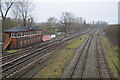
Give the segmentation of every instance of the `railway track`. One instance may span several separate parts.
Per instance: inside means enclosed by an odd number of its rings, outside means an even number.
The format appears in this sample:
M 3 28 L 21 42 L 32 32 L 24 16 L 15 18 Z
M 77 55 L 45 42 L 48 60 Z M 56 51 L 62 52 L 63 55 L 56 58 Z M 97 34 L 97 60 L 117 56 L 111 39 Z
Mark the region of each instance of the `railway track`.
M 111 60 L 111 61 L 115 67 L 115 68 L 118 73 L 118 77 L 120 75 L 120 71 L 118 67 L 113 60 L 112 56 L 110 54 L 109 56 Z M 105 52 L 105 51 L 104 50 L 104 52 Z M 119 64 L 119 63 L 118 62 L 118 64 Z
M 99 36 L 99 35 L 92 34 L 90 38 L 84 42 L 76 53 L 76 54 L 69 65 L 68 66 L 64 72 L 63 76 L 62 77 L 62 78 L 66 78 L 71 80 L 71 79 L 75 78 L 79 78 L 80 80 L 88 78 L 92 79 L 96 79 L 94 80 L 98 79 L 102 80 L 103 79 L 110 79 L 108 80 L 117 79 L 114 76 L 114 75 L 110 69 L 109 70 L 107 59 L 105 54 L 104 49 L 102 45 L 101 40 Z
M 43 47 L 56 41 L 59 41 L 63 39 L 64 38 L 65 38 L 65 36 L 63 37 L 62 35 L 61 37 L 59 37 L 53 40 L 39 44 L 33 46 L 19 51 L 11 52 L 6 53 L 1 56 L 0 59 L 2 59 L 3 64 L 4 63 L 8 62 L 8 61 L 19 57 L 23 55 L 26 55 L 22 53 L 31 52 L 33 50 L 37 49 L 35 48 Z M 67 34 L 66 37 L 67 37 L 71 36 L 71 34 Z
M 97 42 L 96 46 L 97 46 L 98 60 L 97 59 L 99 71 L 100 78 L 111 78 L 109 79 L 114 78 L 114 76 L 110 70 L 108 66 L 108 63 L 106 59 L 107 59 L 105 54 L 103 50 L 103 47 L 101 41 L 100 36 L 97 36 Z
M 44 68 L 47 65 L 52 63 L 52 61 L 47 61 L 47 58 L 44 60 L 42 59 L 44 63 L 42 63 L 42 61 L 40 63 L 40 64 L 35 66 L 36 67 L 26 73 L 19 78 L 27 78 L 29 80 L 30 78 L 33 78 L 33 77 L 37 72 Z M 60 47 L 65 45 L 71 42 L 71 41 L 73 41 L 74 39 L 71 39 L 71 40 L 67 41 L 67 43 L 61 45 L 61 46 L 58 47 Z M 56 66 L 56 68 L 54 70 L 58 69 L 60 67 Z M 63 64 L 64 60 L 63 61 L 61 61 Z M 47 53 L 47 54 L 51 54 L 51 53 Z M 55 71 L 51 72 L 51 74 Z M 58 64 L 60 66 L 61 64 Z M 37 68 L 36 70 L 35 68 Z M 31 74 L 32 71 L 32 74 Z M 52 57 L 52 55 L 51 56 Z M 52 51 L 51 51 L 52 52 Z M 46 56 L 47 57 L 47 56 Z M 50 56 L 49 57 L 50 57 Z
M 36 48 L 40 48 L 38 49 L 41 50 L 47 47 L 46 45 L 52 44 L 54 41 L 48 43 L 46 43 L 42 45 L 39 45 L 38 47 L 38 45 L 32 48 L 30 48 L 26 50 L 19 51 L 11 54 L 11 53 L 7 56 L 8 55 L 4 56 L 3 55 L 2 61 L 3 63 L 7 63 L 7 62 L 12 60 L 15 59 L 16 59 L 22 56 L 26 55 L 26 53 L 29 53 L 37 51 Z
M 15 60 L 21 57 L 22 55 L 24 57 L 33 53 L 39 50 L 45 49 L 46 48 L 50 46 L 50 44 L 55 43 L 55 41 L 51 41 L 51 42 L 40 45 L 38 45 L 32 48 L 30 48 L 26 50 L 18 51 L 14 53 L 14 52 L 9 54 L 5 56 L 3 56 L 2 61 L 2 62 L 6 64 L 9 63 L 10 63 L 10 60 L 12 63 L 12 60 Z M 57 40 L 62 40 L 60 39 L 59 39 Z M 25 54 L 24 55 L 24 53 L 25 53 Z M 26 54 L 27 53 L 29 54 Z M 4 65 L 4 64 L 3 63 L 3 65 Z
M 2 55 L 2 62 L 5 63 L 11 60 L 19 57 L 23 55 L 26 55 L 22 53 L 27 53 L 33 51 L 37 48 L 43 47 L 50 44 L 54 42 L 54 41 L 61 40 L 63 38 L 59 38 L 48 42 L 47 42 L 36 45 L 34 45 L 34 47 L 27 48 L 23 50 L 18 51 L 9 53 L 6 53 Z
M 61 40 L 66 37 L 59 37 L 59 38 L 46 42 L 39 44 L 33 46 L 19 51 L 11 52 L 6 53 L 2 55 L 2 61 L 3 63 L 7 62 L 8 59 L 13 59 L 11 58 L 15 59 L 13 58 L 18 57 L 21 55 L 25 55 L 23 53 L 29 52 L 36 49 L 36 48 L 43 47 L 54 42 L 58 40 Z M 69 37 L 71 35 L 69 34 L 65 35 Z
M 46 50 L 49 50 L 49 48 L 52 48 L 53 47 L 53 45 L 55 46 L 55 43 L 54 44 L 50 44 L 51 45 L 45 46 L 44 48 L 41 49 L 42 48 L 38 49 L 37 50 L 30 53 L 26 53 L 26 55 L 24 55 L 18 58 L 11 61 L 10 61 L 2 65 L 3 68 L 2 69 L 3 69 L 3 73 L 7 73 L 7 74 L 10 74 L 11 73 L 11 71 L 10 72 L 7 71 L 12 70 L 12 72 L 20 68 L 20 67 L 25 66 L 26 64 L 30 63 L 33 59 L 38 58 L 39 56 L 36 56 L 39 55 L 40 53 L 44 53 Z M 21 64 L 24 64 L 24 65 L 20 66 Z M 47 49 L 45 49 L 46 47 Z M 42 54 L 40 56 L 42 56 Z M 48 47 L 50 47 L 48 48 Z M 44 49 L 42 50 L 42 49 Z M 25 64 L 25 63 L 27 63 Z M 43 54 L 44 55 L 44 54 Z M 18 66 L 19 66 L 19 67 Z M 16 67 L 16 68 L 15 68 Z M 14 69 L 13 68 L 14 68 Z M 13 70 L 12 70 L 13 69 Z
M 3 79 L 8 78 L 10 78 L 14 76 L 12 75 L 17 72 L 18 73 L 19 73 L 19 77 L 18 74 L 16 77 L 15 75 L 14 78 L 19 78 L 20 76 L 20 74 L 18 71 L 24 67 L 22 66 L 26 66 L 28 64 L 33 64 L 31 63 L 38 60 L 36 59 L 38 59 L 47 54 L 47 53 L 55 48 L 56 48 L 56 46 L 60 45 L 70 40 L 79 35 L 80 34 L 75 34 L 77 35 L 72 35 L 71 37 L 71 35 L 66 38 L 62 39 L 64 40 L 60 39 L 56 40 L 59 42 L 54 42 L 48 45 L 41 48 L 39 48 L 30 52 L 29 54 L 29 52 L 24 55 L 21 56 L 15 59 L 13 59 L 13 60 L 3 64 L 2 65 L 1 67 L 3 68 L 3 72 L 2 70 L 3 74 Z M 23 71 L 22 73 L 24 73 Z
M 82 78 L 85 65 L 88 53 L 88 50 L 90 46 L 93 36 L 91 36 L 84 46 L 82 50 L 82 52 L 78 58 L 77 62 L 76 63 L 72 73 L 70 77 L 71 78 Z

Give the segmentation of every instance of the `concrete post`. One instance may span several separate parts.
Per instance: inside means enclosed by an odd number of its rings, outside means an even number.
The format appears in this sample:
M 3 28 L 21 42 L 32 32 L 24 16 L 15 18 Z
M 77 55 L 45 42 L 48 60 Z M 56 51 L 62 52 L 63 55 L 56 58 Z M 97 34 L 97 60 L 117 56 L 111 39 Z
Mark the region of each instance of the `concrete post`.
M 3 38 L 2 33 L 3 33 L 2 28 L 2 18 L 0 16 L 0 51 L 2 51 L 2 42 L 3 44 L 2 36 Z M 0 55 L 2 55 L 2 52 L 0 52 Z
M 3 38 L 2 34 L 3 30 L 2 32 L 2 19 L 0 15 L 0 65 L 2 65 L 2 59 L 3 47 L 2 48 L 3 43 L 2 36 Z M 2 67 L 0 67 L 0 80 L 1 80 L 2 76 Z

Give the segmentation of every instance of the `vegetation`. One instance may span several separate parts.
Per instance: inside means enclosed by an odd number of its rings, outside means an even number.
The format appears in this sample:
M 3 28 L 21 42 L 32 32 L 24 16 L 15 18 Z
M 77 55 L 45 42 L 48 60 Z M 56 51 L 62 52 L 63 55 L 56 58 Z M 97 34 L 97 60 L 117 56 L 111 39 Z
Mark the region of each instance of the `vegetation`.
M 118 57 L 119 56 L 118 53 L 119 49 L 120 50 L 119 46 L 120 48 L 120 45 L 118 41 L 120 39 L 119 34 L 120 36 L 120 28 L 119 30 L 120 25 L 110 25 L 105 28 L 104 29 L 105 34 L 106 32 L 106 36 L 102 37 L 104 45 L 106 49 L 107 53 L 109 56 L 108 60 L 109 58 L 109 66 L 114 72 L 116 77 L 117 76 L 118 78 L 118 74 L 120 77 L 120 73 L 119 75 L 117 71 L 118 69 L 120 71 L 119 67 L 120 65 L 120 61 Z
M 28 22 L 32 23 L 33 21 L 33 17 L 32 19 L 31 12 L 32 12 L 34 7 L 31 1 L 30 3 L 28 0 L 21 0 L 23 1 L 18 1 L 14 3 L 13 7 L 13 11 L 12 11 L 14 15 L 14 16 L 16 19 L 20 19 L 24 22 L 22 22 L 23 26 L 27 26 L 27 22 Z
M 15 2 L 15 0 L 1 0 L 0 3 L 0 9 L 1 17 L 3 21 L 3 25 L 4 24 L 4 20 L 5 20 L 11 8 Z
M 103 30 L 105 31 L 107 35 L 111 36 L 117 40 L 119 40 L 120 38 L 118 35 L 120 35 L 120 29 L 118 27 L 120 26 L 116 25 L 110 25 Z
M 97 30 L 95 34 L 98 34 L 99 32 L 99 30 Z
M 26 26 L 28 21 L 30 23 L 31 22 L 32 24 L 33 20 L 33 19 L 30 14 L 31 14 L 33 8 L 34 8 L 32 4 L 32 3 L 27 0 L 23 1 L 25 0 L 17 1 L 19 0 L 1 0 L 0 3 L 1 1 L 0 7 L 0 11 L 3 24 L 4 25 L 2 25 L 4 29 L 6 27 L 5 23 L 6 25 L 6 21 L 5 21 L 7 18 L 8 13 L 11 11 L 13 15 L 11 15 L 15 17 L 13 18 L 16 19 L 15 23 L 17 20 L 18 24 L 20 19 L 21 20 L 23 21 L 22 24 L 22 25 Z
M 64 70 L 67 66 L 73 57 L 75 53 L 75 52 L 80 45 L 82 44 L 86 37 L 88 37 L 88 36 L 86 33 L 85 35 L 81 35 L 83 36 L 77 38 L 73 41 L 67 45 L 63 46 L 60 50 L 59 48 L 59 51 L 56 52 L 55 50 L 55 54 L 59 55 L 58 56 L 50 59 L 52 59 L 52 60 L 51 64 L 47 64 L 47 66 L 45 67 L 33 77 L 38 78 L 50 78 L 48 77 L 53 78 L 60 78 L 62 75 L 64 71 Z M 80 39 L 81 37 L 81 41 Z M 49 59 L 48 61 L 50 61 Z
M 10 52 L 10 53 L 23 50 L 24 49 L 16 49 L 12 50 L 8 50 L 3 52 Z

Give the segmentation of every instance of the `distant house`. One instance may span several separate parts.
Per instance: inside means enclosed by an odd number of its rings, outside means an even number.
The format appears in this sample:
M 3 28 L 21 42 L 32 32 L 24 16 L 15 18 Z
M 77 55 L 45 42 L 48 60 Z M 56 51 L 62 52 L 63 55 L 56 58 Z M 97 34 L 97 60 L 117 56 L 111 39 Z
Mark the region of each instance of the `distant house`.
M 14 49 L 26 47 L 36 43 L 41 42 L 42 32 L 42 30 L 36 27 L 22 26 L 15 26 L 17 27 L 13 27 L 9 29 L 4 31 L 5 33 L 5 40 L 6 40 L 4 44 L 3 45 L 4 50 L 7 49 Z

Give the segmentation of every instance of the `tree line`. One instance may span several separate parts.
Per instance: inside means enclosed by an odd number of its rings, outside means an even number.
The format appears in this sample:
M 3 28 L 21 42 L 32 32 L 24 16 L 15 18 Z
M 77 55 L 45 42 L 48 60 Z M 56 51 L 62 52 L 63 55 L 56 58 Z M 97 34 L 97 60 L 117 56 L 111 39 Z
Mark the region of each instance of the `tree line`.
M 15 0 L 1 0 L 0 8 L 1 16 L 3 24 L 3 28 L 6 29 L 7 29 L 14 26 L 37 26 L 43 29 L 44 31 L 48 33 L 63 32 L 67 33 L 72 32 L 77 32 L 81 30 L 91 28 L 98 27 L 102 27 L 107 25 L 107 23 L 102 21 L 94 22 L 94 21 L 91 23 L 87 23 L 86 20 L 81 17 L 75 17 L 73 13 L 69 12 L 63 12 L 61 15 L 59 21 L 57 18 L 53 17 L 48 18 L 47 22 L 42 23 L 38 24 L 36 24 L 32 15 L 32 12 L 35 7 L 35 5 L 31 2 L 30 2 L 27 0 L 19 0 L 21 1 Z M 10 11 L 13 17 L 14 15 L 14 18 L 8 18 L 7 16 Z
M 0 9 L 1 16 L 4 30 L 6 26 L 6 21 L 9 21 L 7 20 L 11 18 L 7 18 L 8 13 L 11 12 L 11 14 L 14 14 L 11 16 L 15 16 L 14 17 L 15 22 L 19 23 L 20 22 L 19 26 L 20 25 L 27 26 L 28 22 L 30 24 L 31 23 L 32 25 L 33 19 L 33 18 L 31 14 L 32 11 L 34 7 L 31 1 L 30 3 L 28 0 L 19 0 L 21 1 L 15 0 L 1 0 Z
M 105 33 L 108 35 L 113 37 L 114 39 L 119 40 L 120 39 L 119 34 L 120 36 L 120 28 L 119 30 L 120 25 L 110 25 L 104 29 Z
M 76 32 L 80 32 L 81 30 L 95 28 L 105 27 L 109 24 L 107 22 L 101 21 L 96 21 L 98 22 L 93 21 L 92 23 L 87 23 L 86 19 L 84 19 L 81 17 L 75 17 L 73 13 L 69 12 L 63 12 L 61 15 L 59 21 L 57 18 L 53 17 L 48 18 L 47 22 L 39 24 L 40 28 L 41 28 L 45 31 L 48 31 L 48 33 L 62 32 L 69 33 Z

